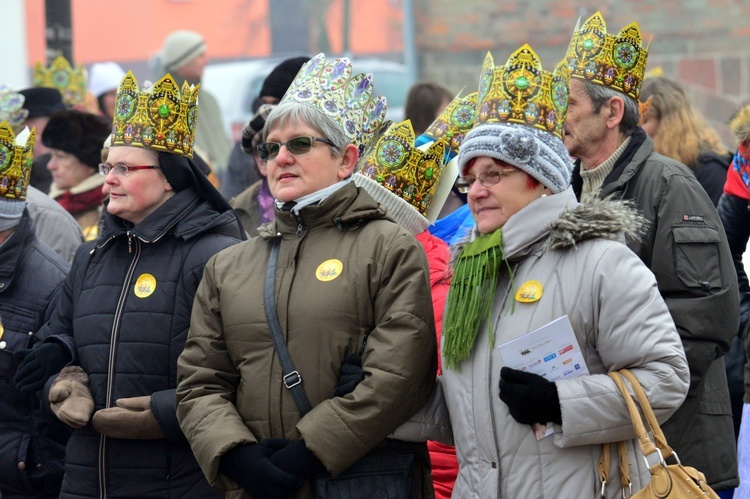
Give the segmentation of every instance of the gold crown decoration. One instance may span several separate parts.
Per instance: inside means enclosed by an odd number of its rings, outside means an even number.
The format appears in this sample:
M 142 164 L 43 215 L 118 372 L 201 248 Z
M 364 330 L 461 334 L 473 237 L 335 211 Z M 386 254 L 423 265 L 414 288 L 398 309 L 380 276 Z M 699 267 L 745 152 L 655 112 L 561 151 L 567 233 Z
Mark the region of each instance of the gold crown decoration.
M 348 58 L 339 58 L 327 62 L 324 54 L 320 53 L 304 64 L 278 105 L 289 103 L 302 103 L 317 109 L 334 121 L 347 137 L 350 142 L 358 147 L 360 155 L 371 145 L 385 118 L 387 107 L 385 97 L 374 94 L 374 83 L 372 74 L 353 74 L 351 63 Z
M 117 92 L 111 140 L 112 146 L 131 146 L 172 153 L 192 159 L 197 116 L 197 101 L 200 84 L 193 86 L 184 81 L 181 92 L 179 86 L 171 75 L 167 74 L 146 90 L 140 92 L 137 80 L 129 70 L 122 80 Z
M 437 140 L 444 137 L 448 143 L 449 147 L 449 156 L 452 157 L 458 154 L 458 150 L 466 133 L 474 126 L 476 113 L 476 107 L 478 92 L 474 92 L 464 97 L 456 96 L 427 129 L 420 138 L 424 137 L 433 141 Z
M 27 128 L 16 136 L 12 127 L 9 123 L 3 121 L 0 125 L 0 196 L 6 199 L 22 201 L 26 199 L 33 160 L 34 147 L 36 138 L 36 130 L 32 129 L 30 133 Z
M 76 68 L 73 68 L 69 61 L 63 56 L 58 56 L 48 67 L 44 67 L 41 62 L 37 62 L 34 69 L 33 78 L 33 87 L 45 87 L 57 89 L 61 94 L 64 103 L 70 106 L 82 107 L 86 106 L 87 92 L 86 76 L 83 66 L 79 64 Z
M 543 70 L 540 58 L 527 43 L 511 54 L 504 66 L 495 67 L 493 58 L 489 51 L 485 58 L 481 72 L 477 102 L 476 124 L 504 122 L 527 125 L 548 132 L 561 139 L 569 102 L 569 72 L 564 60 L 560 62 L 553 72 Z
M 410 119 L 402 122 L 393 124 L 378 138 L 374 146 L 362 161 L 358 173 L 376 182 L 417 209 L 420 214 L 425 216 L 434 196 L 445 167 L 445 155 L 448 148 L 447 140 L 442 138 L 434 142 L 424 151 L 414 147 L 415 135 Z
M 580 28 L 575 30 L 566 54 L 571 76 L 609 87 L 638 100 L 647 62 L 649 47 L 643 47 L 641 34 L 637 23 L 634 22 L 624 27 L 616 36 L 607 34 L 606 24 L 600 12 L 596 12 Z

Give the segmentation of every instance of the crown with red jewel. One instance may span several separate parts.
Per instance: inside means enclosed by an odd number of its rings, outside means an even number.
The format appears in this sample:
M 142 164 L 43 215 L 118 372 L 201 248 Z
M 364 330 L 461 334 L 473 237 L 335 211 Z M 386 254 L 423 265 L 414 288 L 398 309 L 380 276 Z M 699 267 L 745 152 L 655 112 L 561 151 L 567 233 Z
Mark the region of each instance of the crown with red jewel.
M 494 122 L 516 123 L 534 127 L 562 138 L 569 100 L 569 72 L 565 61 L 561 61 L 553 72 L 543 70 L 540 58 L 528 44 L 524 44 L 509 57 L 505 65 L 496 67 L 490 53 L 487 54 L 481 71 L 477 101 L 476 126 Z
M 607 34 L 606 24 L 600 12 L 596 12 L 580 28 L 576 27 L 566 55 L 571 76 L 609 87 L 638 101 L 647 61 L 649 46 L 643 47 L 641 34 L 638 25 L 634 22 L 624 27 L 616 36 Z
M 197 114 L 197 98 L 200 85 L 193 86 L 184 81 L 181 92 L 179 86 L 170 74 L 164 76 L 146 90 L 140 92 L 137 80 L 129 70 L 121 82 L 117 92 L 111 140 L 112 146 L 132 146 L 167 152 L 192 158 Z
M 36 132 L 33 128 L 30 133 L 27 127 L 16 136 L 11 125 L 4 121 L 0 125 L 0 197 L 5 199 L 21 201 L 25 201 L 33 162 L 34 148 L 36 137 Z
M 474 126 L 475 120 L 477 97 L 478 93 L 474 92 L 464 97 L 455 97 L 426 130 L 423 135 L 433 141 L 443 138 L 448 142 L 451 158 L 458 154 L 458 150 L 466 133 Z

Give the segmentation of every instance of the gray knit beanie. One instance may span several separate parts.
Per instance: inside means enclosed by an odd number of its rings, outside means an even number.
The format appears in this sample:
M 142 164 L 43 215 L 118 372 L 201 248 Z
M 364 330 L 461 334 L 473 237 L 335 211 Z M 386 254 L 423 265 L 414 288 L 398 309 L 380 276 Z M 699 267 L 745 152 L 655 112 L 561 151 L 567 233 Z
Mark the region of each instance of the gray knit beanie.
M 165 39 L 161 54 L 161 61 L 164 71 L 169 72 L 178 69 L 205 51 L 206 46 L 203 37 L 196 32 L 184 30 L 180 30 L 172 33 Z
M 527 173 L 555 193 L 563 191 L 570 185 L 573 163 L 562 141 L 551 134 L 529 126 L 511 123 L 490 123 L 475 127 L 465 137 L 458 154 L 459 171 L 464 175 L 467 164 L 476 157 L 488 157 L 503 161 Z
M 9 199 L 4 197 L 0 197 L 0 232 L 8 230 L 19 225 L 21 219 L 26 205 L 26 201 Z

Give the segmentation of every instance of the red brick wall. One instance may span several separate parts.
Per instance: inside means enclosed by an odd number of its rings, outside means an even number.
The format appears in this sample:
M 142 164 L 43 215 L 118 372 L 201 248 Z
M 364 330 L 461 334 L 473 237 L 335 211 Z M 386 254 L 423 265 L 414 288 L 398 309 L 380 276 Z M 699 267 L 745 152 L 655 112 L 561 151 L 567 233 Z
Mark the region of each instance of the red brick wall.
M 488 50 L 499 65 L 519 46 L 527 42 L 538 52 L 546 69 L 550 70 L 564 57 L 569 40 L 579 16 L 582 22 L 597 10 L 601 10 L 610 33 L 615 33 L 632 21 L 638 22 L 645 41 L 651 40 L 648 69 L 662 66 L 665 75 L 679 80 L 702 112 L 721 133 L 727 146 L 734 147 L 726 123 L 731 114 L 750 95 L 750 53 L 746 48 L 750 43 L 750 2 L 743 0 L 632 0 L 626 2 L 607 0 L 596 2 L 584 0 L 529 0 L 523 1 L 495 0 L 415 0 L 420 79 L 440 81 L 456 92 L 464 88 L 466 92 L 475 91 L 482 60 Z

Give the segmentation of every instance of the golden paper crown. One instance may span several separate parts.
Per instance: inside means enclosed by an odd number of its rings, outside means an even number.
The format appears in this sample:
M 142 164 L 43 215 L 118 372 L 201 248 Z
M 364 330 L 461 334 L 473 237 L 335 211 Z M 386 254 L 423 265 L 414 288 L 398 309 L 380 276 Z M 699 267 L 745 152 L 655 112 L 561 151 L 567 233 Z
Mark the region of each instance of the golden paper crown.
M 26 199 L 33 160 L 33 154 L 37 131 L 33 128 L 29 134 L 27 128 L 17 136 L 9 123 L 3 121 L 0 125 L 0 196 L 6 199 L 22 201 Z
M 84 107 L 86 103 L 86 95 L 87 91 L 86 78 L 83 66 L 79 65 L 74 69 L 66 58 L 62 56 L 58 56 L 47 69 L 39 62 L 36 63 L 33 75 L 33 86 L 55 88 L 60 92 L 64 103 L 71 106 Z
M 113 146 L 131 146 L 167 152 L 192 158 L 197 116 L 197 98 L 200 85 L 194 86 L 184 82 L 181 93 L 178 85 L 170 74 L 164 76 L 148 89 L 140 93 L 138 83 L 130 70 L 121 82 L 117 92 L 111 140 Z
M 440 139 L 432 143 L 424 152 L 414 147 L 415 135 L 410 119 L 400 123 L 392 124 L 377 140 L 374 146 L 362 161 L 359 173 L 381 185 L 416 208 L 422 216 L 426 215 L 445 167 L 445 154 L 448 147 L 446 139 Z
M 643 79 L 648 55 L 648 46 L 643 48 L 641 35 L 638 25 L 634 22 L 624 27 L 616 36 L 607 34 L 606 24 L 600 12 L 596 12 L 580 28 L 575 30 L 566 55 L 571 76 L 591 81 L 618 91 L 638 100 Z
M 304 64 L 279 104 L 298 102 L 314 107 L 333 120 L 345 134 L 350 142 L 358 147 L 360 155 L 371 145 L 385 117 L 387 107 L 385 98 L 374 94 L 373 79 L 371 74 L 352 74 L 352 67 L 348 58 L 339 58 L 326 63 L 325 55 L 320 53 Z
M 444 137 L 448 143 L 449 149 L 449 156 L 452 157 L 458 154 L 458 150 L 466 133 L 474 126 L 475 121 L 477 97 L 478 91 L 463 97 L 456 96 L 428 128 L 422 135 L 434 142 Z
M 481 72 L 477 102 L 476 124 L 499 122 L 517 123 L 535 127 L 563 139 L 563 128 L 567 113 L 569 98 L 569 72 L 565 61 L 561 61 L 553 72 L 543 71 L 540 59 L 529 44 L 525 44 L 511 55 L 504 66 L 495 67 L 491 53 L 487 54 Z

